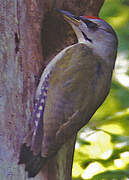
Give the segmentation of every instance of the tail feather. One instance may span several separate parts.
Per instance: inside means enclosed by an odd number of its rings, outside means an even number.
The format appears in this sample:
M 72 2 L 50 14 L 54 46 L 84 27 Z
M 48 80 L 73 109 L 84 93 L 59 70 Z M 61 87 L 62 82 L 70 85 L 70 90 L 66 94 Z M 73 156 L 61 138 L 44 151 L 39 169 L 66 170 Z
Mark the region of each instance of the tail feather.
M 19 160 L 18 164 L 25 164 L 25 171 L 29 172 L 28 173 L 28 177 L 32 177 L 36 176 L 43 167 L 45 164 L 47 160 L 47 158 L 45 158 L 41 157 L 41 153 L 42 139 L 43 134 L 42 119 L 40 119 L 38 127 L 36 129 L 33 128 L 27 135 L 24 139 L 22 146 L 21 145 Z M 35 129 L 35 133 L 34 132 Z
M 18 164 L 25 164 L 25 171 L 29 172 L 28 173 L 28 177 L 32 177 L 36 176 L 46 163 L 47 159 L 48 158 L 45 158 L 41 157 L 41 156 L 40 152 L 38 155 L 34 155 L 30 148 L 31 147 L 27 147 L 26 144 L 23 144 L 21 148 L 19 160 Z
M 45 164 L 47 159 L 43 158 L 40 156 L 38 157 L 34 157 L 31 161 L 26 164 L 25 170 L 28 171 L 28 177 L 32 177 L 36 176 L 43 167 Z
M 20 151 L 20 155 L 18 164 L 26 164 L 33 156 L 33 154 L 31 150 L 30 151 L 30 147 L 27 147 L 26 144 L 23 144 L 21 147 Z

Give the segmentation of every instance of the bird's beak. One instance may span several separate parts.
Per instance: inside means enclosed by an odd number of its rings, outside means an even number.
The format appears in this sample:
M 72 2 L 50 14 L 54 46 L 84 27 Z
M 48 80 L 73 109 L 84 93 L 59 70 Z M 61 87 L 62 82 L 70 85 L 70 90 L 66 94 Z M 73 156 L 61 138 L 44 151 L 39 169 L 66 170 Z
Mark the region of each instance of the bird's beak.
M 59 9 L 55 9 L 58 10 L 56 11 L 62 14 L 65 20 L 69 22 L 70 23 L 74 24 L 78 26 L 82 23 L 81 22 L 78 18 L 77 20 L 78 17 L 70 13 L 70 12 Z

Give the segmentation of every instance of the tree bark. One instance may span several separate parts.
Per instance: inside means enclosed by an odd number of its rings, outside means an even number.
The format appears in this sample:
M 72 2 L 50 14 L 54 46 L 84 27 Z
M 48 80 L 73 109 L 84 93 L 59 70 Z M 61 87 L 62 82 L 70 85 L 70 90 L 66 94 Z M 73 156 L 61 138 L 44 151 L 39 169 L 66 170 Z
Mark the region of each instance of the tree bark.
M 5 180 L 26 180 L 28 179 L 23 167 L 17 165 L 20 147 L 23 139 L 31 126 L 30 117 L 33 106 L 33 99 L 35 92 L 41 73 L 46 65 L 60 50 L 69 45 L 76 42 L 76 38 L 71 28 L 57 13 L 53 8 L 58 8 L 67 10 L 77 15 L 98 15 L 100 9 L 103 4 L 104 0 L 27 0 L 29 1 L 21 0 L 3 0 L 5 1 L 0 0 L 0 179 Z M 75 137 L 72 137 L 62 148 L 56 156 L 47 165 L 42 171 L 42 172 L 33 179 L 38 180 L 70 180 L 71 178 L 72 159 L 73 155 L 75 141 Z

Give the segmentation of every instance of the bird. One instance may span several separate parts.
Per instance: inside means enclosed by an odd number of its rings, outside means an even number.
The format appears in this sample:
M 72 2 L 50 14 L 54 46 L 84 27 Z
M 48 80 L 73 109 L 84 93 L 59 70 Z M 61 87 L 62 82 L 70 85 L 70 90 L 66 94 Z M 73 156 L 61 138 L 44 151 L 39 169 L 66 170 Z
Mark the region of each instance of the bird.
M 98 17 L 90 16 L 77 16 L 65 10 L 57 9 L 58 13 L 70 24 L 77 37 L 78 42 L 65 48 L 52 59 L 46 67 L 41 76 L 40 81 L 35 94 L 35 103 L 31 117 L 33 123 L 33 127 L 24 140 L 21 146 L 19 158 L 19 164 L 25 164 L 25 169 L 28 173 L 28 177 L 35 177 L 45 165 L 59 150 L 72 136 L 77 134 L 80 129 L 87 124 L 94 114 L 104 101 L 110 90 L 112 75 L 116 60 L 118 43 L 117 35 L 111 26 L 104 20 Z

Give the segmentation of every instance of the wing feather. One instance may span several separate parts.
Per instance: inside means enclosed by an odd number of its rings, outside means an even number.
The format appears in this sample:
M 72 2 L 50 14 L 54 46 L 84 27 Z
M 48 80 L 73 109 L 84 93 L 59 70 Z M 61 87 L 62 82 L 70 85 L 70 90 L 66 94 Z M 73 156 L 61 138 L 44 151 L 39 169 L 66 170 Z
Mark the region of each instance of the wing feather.
M 42 156 L 46 157 L 50 155 L 56 151 L 69 137 L 76 133 L 83 126 L 88 123 L 89 119 L 90 119 L 97 109 L 102 103 L 107 95 L 109 91 L 111 78 L 111 73 L 110 69 L 106 63 L 102 59 L 96 55 L 96 59 L 91 49 L 87 47 L 83 44 L 77 44 L 77 45 L 67 50 L 66 54 L 62 58 L 56 65 L 53 70 L 50 79 L 49 84 L 48 95 L 44 112 L 44 121 L 43 119 L 44 127 L 44 132 L 42 146 Z M 101 72 L 104 74 L 100 76 Z M 73 116 L 72 120 L 69 118 Z M 74 116 L 72 115 L 77 114 Z

